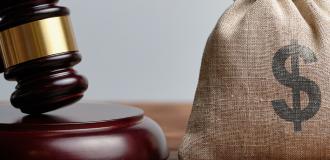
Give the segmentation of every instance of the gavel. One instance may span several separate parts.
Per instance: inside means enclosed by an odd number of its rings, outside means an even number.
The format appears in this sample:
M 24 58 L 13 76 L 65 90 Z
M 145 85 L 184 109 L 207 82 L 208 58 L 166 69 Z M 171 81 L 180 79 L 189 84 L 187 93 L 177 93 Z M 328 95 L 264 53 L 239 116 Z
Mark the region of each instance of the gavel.
M 0 44 L 1 52 L 0 69 L 4 74 L 5 80 L 17 81 L 16 89 L 12 94 L 10 100 L 12 105 L 27 114 L 40 114 L 60 108 L 76 102 L 82 98 L 85 91 L 88 87 L 88 82 L 83 76 L 79 74 L 72 68 L 81 61 L 81 56 L 78 52 L 69 16 L 69 9 L 57 5 L 58 0 L 0 0 Z

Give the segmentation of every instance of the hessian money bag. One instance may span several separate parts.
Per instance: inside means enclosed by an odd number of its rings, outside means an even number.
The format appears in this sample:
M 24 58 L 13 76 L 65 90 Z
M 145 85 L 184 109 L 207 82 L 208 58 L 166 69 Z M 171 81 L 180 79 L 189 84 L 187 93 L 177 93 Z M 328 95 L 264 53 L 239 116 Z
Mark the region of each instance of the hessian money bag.
M 317 159 L 322 160 L 330 159 L 330 0 L 236 0 L 233 4 L 221 17 L 208 40 L 203 57 L 199 82 L 186 134 L 179 151 L 179 159 L 184 160 L 256 160 L 260 159 L 299 160 Z

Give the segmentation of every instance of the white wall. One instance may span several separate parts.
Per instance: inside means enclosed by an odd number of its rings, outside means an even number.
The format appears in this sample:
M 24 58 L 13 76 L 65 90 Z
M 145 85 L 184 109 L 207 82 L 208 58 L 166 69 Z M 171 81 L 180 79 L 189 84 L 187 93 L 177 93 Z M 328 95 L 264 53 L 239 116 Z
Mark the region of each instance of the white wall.
M 71 10 L 73 23 L 79 47 L 84 61 L 76 68 L 89 79 L 90 87 L 85 97 L 85 100 L 121 100 L 142 101 L 146 100 L 157 101 L 189 101 L 193 100 L 194 94 L 196 88 L 201 60 L 204 47 L 207 39 L 217 20 L 225 10 L 232 2 L 232 0 L 62 0 L 60 4 L 69 7 Z M 1 88 L 0 99 L 4 100 L 8 100 L 11 93 L 14 89 L 15 82 L 7 82 L 1 78 L 0 82 Z

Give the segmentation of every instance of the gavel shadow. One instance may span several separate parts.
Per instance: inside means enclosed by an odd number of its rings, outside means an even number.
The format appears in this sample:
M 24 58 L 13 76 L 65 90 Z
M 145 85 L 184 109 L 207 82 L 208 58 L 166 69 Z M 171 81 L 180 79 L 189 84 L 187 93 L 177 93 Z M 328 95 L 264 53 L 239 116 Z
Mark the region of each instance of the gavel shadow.
M 69 120 L 59 116 L 49 115 L 27 115 L 21 118 L 22 119 L 17 120 L 15 124 L 37 124 L 41 125 L 46 124 L 56 124 L 63 123 L 67 123 L 71 122 Z

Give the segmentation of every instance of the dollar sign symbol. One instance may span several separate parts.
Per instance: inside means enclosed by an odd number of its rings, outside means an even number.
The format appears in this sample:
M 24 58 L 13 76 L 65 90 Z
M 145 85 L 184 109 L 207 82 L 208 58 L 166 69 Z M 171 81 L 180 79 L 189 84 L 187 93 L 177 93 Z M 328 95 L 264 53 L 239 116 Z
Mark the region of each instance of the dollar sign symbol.
M 284 99 L 276 100 L 272 101 L 272 105 L 275 111 L 279 117 L 287 121 L 293 122 L 295 132 L 302 130 L 302 122 L 306 121 L 314 116 L 318 111 L 320 107 L 321 103 L 321 95 L 319 87 L 315 82 L 308 79 L 304 77 L 300 76 L 299 69 L 299 56 L 303 59 L 306 64 L 316 62 L 317 60 L 316 56 L 312 50 L 304 46 L 299 45 L 297 41 L 294 41 L 291 45 L 281 48 L 275 55 L 273 59 L 272 69 L 274 76 L 278 82 L 285 86 L 292 88 L 293 97 L 293 104 L 292 109 L 288 106 Z M 308 96 L 309 101 L 308 106 L 302 109 L 300 101 L 300 91 L 304 91 Z M 285 62 L 291 55 L 291 67 L 292 73 L 288 72 L 285 67 Z

